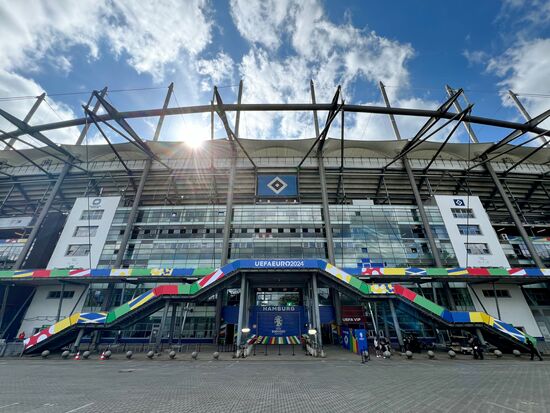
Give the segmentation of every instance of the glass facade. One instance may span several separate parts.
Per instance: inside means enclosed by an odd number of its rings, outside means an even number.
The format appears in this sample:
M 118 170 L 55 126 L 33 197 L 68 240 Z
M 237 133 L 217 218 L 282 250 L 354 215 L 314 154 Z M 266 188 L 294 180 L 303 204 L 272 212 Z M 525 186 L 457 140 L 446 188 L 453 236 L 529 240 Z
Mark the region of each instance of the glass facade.
M 275 258 L 294 258 L 298 259 L 317 258 L 327 259 L 326 243 L 320 206 L 315 206 L 295 204 L 289 205 L 271 205 L 264 204 L 249 206 L 236 206 L 234 210 L 229 257 L 232 260 L 250 258 L 264 259 Z
M 331 224 L 333 228 L 333 238 L 335 247 L 336 265 L 343 267 L 384 267 L 433 266 L 434 262 L 418 212 L 417 207 L 405 206 L 367 205 L 361 206 L 343 205 L 330 207 Z M 447 266 L 457 266 L 457 261 L 441 216 L 437 207 L 425 207 L 436 240 L 436 244 L 440 250 L 443 263 Z
M 195 207 L 165 207 L 143 208 L 139 211 L 123 260 L 123 267 L 146 267 L 153 268 L 176 267 L 185 268 L 214 267 L 220 264 L 225 214 L 225 206 L 197 206 Z M 108 268 L 114 265 L 129 215 L 130 208 L 119 208 L 116 213 L 99 261 L 98 268 Z

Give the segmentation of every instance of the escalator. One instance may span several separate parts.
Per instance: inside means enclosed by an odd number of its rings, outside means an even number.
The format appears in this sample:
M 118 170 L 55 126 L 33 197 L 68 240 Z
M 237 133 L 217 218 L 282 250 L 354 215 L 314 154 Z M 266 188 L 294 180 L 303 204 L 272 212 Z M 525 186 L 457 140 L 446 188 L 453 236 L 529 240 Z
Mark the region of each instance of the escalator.
M 245 268 L 237 261 L 219 269 L 191 284 L 161 285 L 106 313 L 77 313 L 41 331 L 25 340 L 24 354 L 36 353 L 46 349 L 55 350 L 74 341 L 80 329 L 93 330 L 123 329 L 149 316 L 162 308 L 166 300 L 177 301 L 198 301 L 203 297 L 215 294 L 221 284 L 238 275 L 241 270 L 245 269 L 250 272 L 250 268 Z M 499 343 L 499 347 L 505 349 L 527 349 L 526 340 L 528 336 L 511 325 L 480 312 L 460 312 L 450 311 L 398 284 L 368 284 L 321 260 L 317 260 L 316 269 L 330 282 L 340 285 L 354 294 L 366 299 L 381 298 L 397 299 L 405 304 L 413 307 L 425 316 L 429 317 L 448 328 L 480 328 L 489 337 Z

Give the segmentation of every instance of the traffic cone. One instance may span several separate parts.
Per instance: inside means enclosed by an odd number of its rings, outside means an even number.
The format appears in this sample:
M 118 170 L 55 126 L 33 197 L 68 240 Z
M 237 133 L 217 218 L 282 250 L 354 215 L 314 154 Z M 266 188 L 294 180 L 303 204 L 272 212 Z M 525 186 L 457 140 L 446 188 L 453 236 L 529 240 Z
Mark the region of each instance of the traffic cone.
M 104 360 L 106 359 L 104 350 L 101 354 L 100 359 L 100 360 Z
M 81 359 L 80 352 L 78 351 L 74 358 L 74 360 L 79 360 Z

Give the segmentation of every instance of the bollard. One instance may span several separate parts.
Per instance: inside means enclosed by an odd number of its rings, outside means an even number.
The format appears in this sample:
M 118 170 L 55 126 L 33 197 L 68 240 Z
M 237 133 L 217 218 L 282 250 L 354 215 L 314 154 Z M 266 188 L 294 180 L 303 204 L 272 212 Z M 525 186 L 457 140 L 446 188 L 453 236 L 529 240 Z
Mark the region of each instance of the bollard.
M 519 350 L 515 349 L 513 351 L 513 355 L 516 357 L 521 357 L 521 352 Z
M 391 352 L 387 350 L 383 353 L 383 357 L 389 359 L 391 356 Z
M 89 352 L 91 351 L 84 351 L 82 355 L 83 359 L 88 359 L 91 353 Z
M 176 357 L 176 352 L 173 350 L 172 349 L 169 353 L 169 358 L 171 359 L 175 359 Z
M 407 359 L 412 359 L 413 355 L 414 354 L 410 351 L 406 351 L 405 356 L 406 354 Z
M 218 360 L 220 355 L 219 352 L 214 352 L 213 354 L 213 358 L 214 360 Z
M 146 356 L 148 357 L 146 358 L 153 359 L 155 353 L 151 350 L 148 352 L 147 352 Z
M 62 352 L 61 356 L 63 359 L 67 359 L 69 357 L 70 353 L 68 350 L 66 350 Z
M 456 353 L 452 350 L 450 350 L 449 349 L 448 354 L 451 359 L 454 359 L 456 357 Z
M 196 360 L 198 356 L 198 353 L 195 351 L 194 350 L 191 354 L 192 359 Z
M 104 352 L 104 355 L 105 359 L 110 359 L 111 355 L 112 357 L 112 351 L 110 350 L 108 350 Z
M 50 355 L 50 351 L 49 350 L 45 350 L 41 353 L 41 357 L 45 359 L 46 358 Z
M 129 351 L 126 352 L 126 358 L 130 360 L 133 356 L 133 352 L 129 350 Z
M 430 349 L 427 353 L 429 358 L 432 359 L 436 358 L 435 357 L 435 353 L 431 350 Z
M 503 355 L 503 354 L 500 350 L 496 349 L 495 351 L 494 349 L 494 354 L 497 358 L 501 358 Z

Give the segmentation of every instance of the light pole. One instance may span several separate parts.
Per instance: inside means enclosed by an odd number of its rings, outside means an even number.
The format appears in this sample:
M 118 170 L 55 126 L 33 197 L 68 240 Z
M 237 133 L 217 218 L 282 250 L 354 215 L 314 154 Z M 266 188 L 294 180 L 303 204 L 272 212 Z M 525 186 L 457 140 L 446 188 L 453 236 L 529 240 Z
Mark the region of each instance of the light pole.
M 249 332 L 250 334 L 250 329 L 251 328 L 245 327 L 241 329 L 242 337 L 242 343 L 240 343 L 241 349 L 241 357 L 244 358 L 245 358 L 245 352 L 247 339 Z

